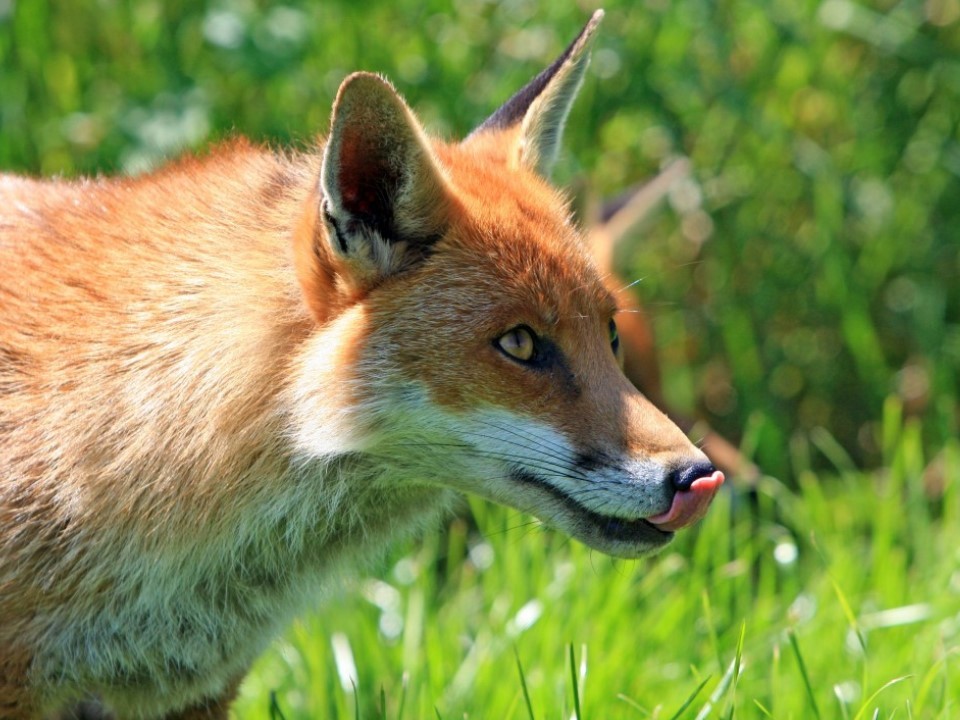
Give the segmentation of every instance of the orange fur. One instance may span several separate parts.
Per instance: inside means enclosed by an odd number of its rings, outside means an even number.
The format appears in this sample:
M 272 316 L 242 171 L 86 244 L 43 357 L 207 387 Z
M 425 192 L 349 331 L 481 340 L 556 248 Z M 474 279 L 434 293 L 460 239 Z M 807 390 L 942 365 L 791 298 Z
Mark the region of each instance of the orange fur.
M 83 701 L 125 718 L 223 717 L 240 678 L 264 646 L 335 578 L 436 517 L 464 490 L 529 511 L 601 550 L 630 557 L 655 550 L 701 516 L 722 479 L 678 429 L 623 378 L 609 332 L 616 301 L 605 288 L 563 199 L 542 177 L 583 72 L 597 15 L 556 63 L 461 144 L 430 140 L 394 89 L 374 75 L 355 74 L 343 82 L 328 135 L 309 153 L 282 155 L 238 141 L 141 178 L 68 182 L 0 178 L 0 613 L 0 696 L 5 718 L 35 718 Z M 501 342 L 519 327 L 537 352 L 519 360 Z

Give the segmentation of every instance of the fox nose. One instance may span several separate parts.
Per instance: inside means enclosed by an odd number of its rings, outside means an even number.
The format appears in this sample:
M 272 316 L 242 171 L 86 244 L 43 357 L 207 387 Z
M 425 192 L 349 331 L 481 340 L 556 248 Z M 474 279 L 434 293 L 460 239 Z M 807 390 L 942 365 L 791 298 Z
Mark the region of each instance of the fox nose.
M 668 475 L 668 479 L 674 489 L 682 491 L 689 490 L 694 482 L 700 478 L 706 478 L 712 476 L 717 470 L 710 462 L 700 461 L 689 465 L 683 466 L 672 469 Z
M 723 473 L 716 470 L 712 464 L 704 460 L 674 468 L 667 476 L 674 489 L 672 500 L 669 508 L 666 512 L 646 518 L 647 522 L 664 531 L 672 532 L 691 525 L 704 517 L 711 502 L 725 479 Z

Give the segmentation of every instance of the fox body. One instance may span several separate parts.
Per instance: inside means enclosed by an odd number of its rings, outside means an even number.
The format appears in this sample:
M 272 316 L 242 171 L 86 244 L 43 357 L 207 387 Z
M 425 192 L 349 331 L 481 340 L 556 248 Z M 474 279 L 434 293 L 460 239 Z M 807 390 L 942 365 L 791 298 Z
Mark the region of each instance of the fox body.
M 702 515 L 722 478 L 685 436 L 628 383 L 620 371 L 614 321 L 615 306 L 561 197 L 545 180 L 570 103 L 582 78 L 598 13 L 560 58 L 460 144 L 429 139 L 393 87 L 375 75 L 354 74 L 339 89 L 329 133 L 312 153 L 279 154 L 238 141 L 140 178 L 69 182 L 0 178 L 0 718 L 34 718 L 85 702 L 122 718 L 222 717 L 249 665 L 290 618 L 316 600 L 333 578 L 437 517 L 464 491 L 520 508 L 612 555 L 632 557 L 655 550 Z

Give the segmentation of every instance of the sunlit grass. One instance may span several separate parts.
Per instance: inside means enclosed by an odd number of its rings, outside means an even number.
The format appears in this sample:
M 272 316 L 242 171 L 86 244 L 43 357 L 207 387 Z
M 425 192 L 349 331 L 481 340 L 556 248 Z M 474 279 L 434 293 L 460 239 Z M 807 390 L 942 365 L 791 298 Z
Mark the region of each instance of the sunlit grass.
M 889 469 L 871 474 L 845 469 L 827 478 L 801 470 L 800 490 L 793 491 L 771 478 L 762 478 L 754 493 L 738 488 L 721 496 L 703 524 L 650 561 L 614 561 L 533 524 L 516 512 L 470 501 L 475 526 L 462 519 L 399 553 L 379 577 L 356 579 L 313 617 L 304 619 L 258 663 L 235 710 L 238 718 L 264 717 L 272 690 L 286 718 L 384 717 L 416 718 L 698 718 L 763 717 L 786 718 L 949 718 L 960 707 L 960 444 L 947 443 L 944 483 L 934 496 L 922 491 L 925 466 L 917 427 L 902 424 L 894 402 L 884 420 Z

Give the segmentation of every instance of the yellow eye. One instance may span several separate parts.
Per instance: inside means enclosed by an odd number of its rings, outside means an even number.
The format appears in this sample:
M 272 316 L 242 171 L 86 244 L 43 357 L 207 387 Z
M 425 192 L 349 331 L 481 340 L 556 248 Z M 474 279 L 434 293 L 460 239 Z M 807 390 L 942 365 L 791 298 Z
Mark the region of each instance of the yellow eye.
M 614 354 L 618 353 L 620 342 L 618 331 L 615 321 L 612 318 L 609 322 L 609 336 L 610 344 Z
M 535 353 L 535 341 L 532 331 L 523 326 L 518 326 L 505 333 L 497 339 L 496 343 L 500 350 L 509 356 L 522 362 L 529 362 L 533 357 Z

